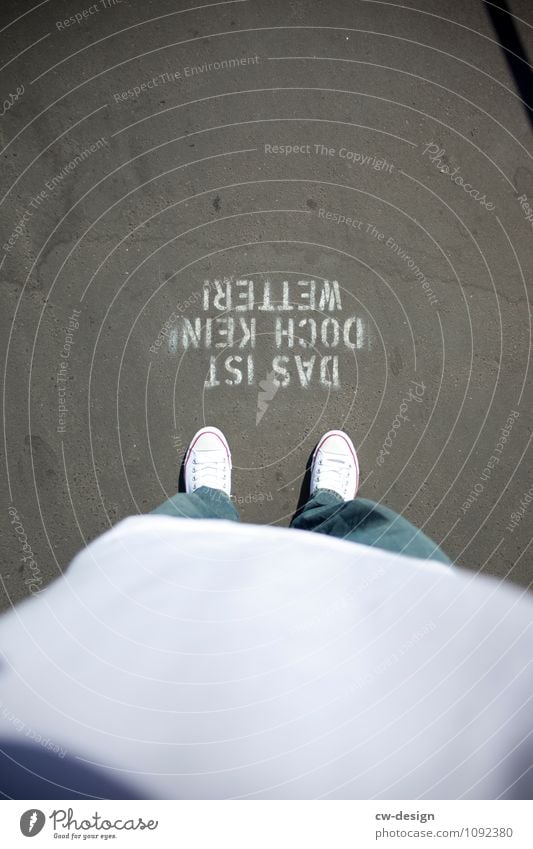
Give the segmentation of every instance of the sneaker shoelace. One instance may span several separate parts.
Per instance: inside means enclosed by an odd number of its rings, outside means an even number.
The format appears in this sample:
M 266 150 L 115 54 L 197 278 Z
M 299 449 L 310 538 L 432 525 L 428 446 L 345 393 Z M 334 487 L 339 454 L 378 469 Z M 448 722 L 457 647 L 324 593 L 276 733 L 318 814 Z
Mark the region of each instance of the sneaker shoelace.
M 338 455 L 328 454 L 327 458 L 318 460 L 317 481 L 317 488 L 346 492 L 348 484 L 349 467 L 347 465 L 346 457 L 343 455 Z
M 226 483 L 227 475 L 227 459 L 224 451 L 209 451 L 210 456 L 199 461 L 194 456 L 192 462 L 193 466 L 192 479 L 196 488 L 203 486 L 214 488 L 220 488 L 221 479 Z

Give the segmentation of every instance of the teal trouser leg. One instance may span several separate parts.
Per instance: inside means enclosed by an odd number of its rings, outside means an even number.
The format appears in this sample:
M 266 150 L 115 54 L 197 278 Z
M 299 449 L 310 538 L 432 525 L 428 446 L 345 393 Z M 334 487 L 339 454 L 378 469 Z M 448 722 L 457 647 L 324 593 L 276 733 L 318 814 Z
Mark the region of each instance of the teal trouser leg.
M 325 534 L 417 558 L 436 560 L 451 566 L 451 562 L 436 544 L 407 520 L 403 518 L 390 509 L 372 501 L 360 498 L 345 502 L 335 492 L 328 490 L 318 490 L 293 519 L 291 527 Z
M 199 488 L 192 494 L 178 493 L 150 513 L 158 515 L 167 515 L 180 518 L 212 518 L 239 521 L 240 517 L 231 499 L 221 490 L 203 486 Z

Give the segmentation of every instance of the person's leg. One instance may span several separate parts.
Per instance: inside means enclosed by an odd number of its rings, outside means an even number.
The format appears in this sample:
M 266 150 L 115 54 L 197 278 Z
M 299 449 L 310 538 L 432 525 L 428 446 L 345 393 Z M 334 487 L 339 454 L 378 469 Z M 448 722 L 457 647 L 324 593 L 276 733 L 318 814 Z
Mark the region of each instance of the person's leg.
M 190 493 L 178 493 L 153 510 L 151 514 L 162 515 L 168 515 L 181 518 L 215 518 L 239 521 L 240 517 L 233 503 L 228 495 L 220 489 L 203 486 Z
M 343 431 L 330 431 L 323 436 L 314 452 L 311 469 L 310 499 L 292 520 L 291 527 L 330 535 L 350 541 L 380 548 L 412 557 L 436 560 L 451 566 L 451 561 L 434 542 L 408 521 L 386 507 L 371 501 L 356 497 L 359 484 L 359 465 L 356 450 L 351 440 Z
M 215 427 L 204 427 L 195 434 L 188 448 L 184 464 L 184 473 L 186 493 L 178 493 L 151 512 L 157 515 L 167 515 L 180 518 L 212 518 L 239 521 L 239 516 L 230 496 L 231 492 L 231 453 L 226 439 L 223 433 Z
M 291 527 L 330 535 L 350 541 L 380 548 L 412 557 L 435 560 L 451 566 L 451 561 L 435 543 L 407 520 L 385 506 L 363 498 L 344 501 L 339 494 L 331 490 L 318 489 L 292 521 Z

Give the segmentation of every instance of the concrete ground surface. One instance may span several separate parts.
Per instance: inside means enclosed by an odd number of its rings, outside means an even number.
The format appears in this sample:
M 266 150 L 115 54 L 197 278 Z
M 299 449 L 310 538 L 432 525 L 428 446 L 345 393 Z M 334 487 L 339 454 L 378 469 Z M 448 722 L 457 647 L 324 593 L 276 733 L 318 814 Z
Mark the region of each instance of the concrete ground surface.
M 422 528 L 462 567 L 528 585 L 532 578 L 531 381 L 530 377 L 533 172 L 527 94 L 533 21 L 527 0 L 500 3 L 416 1 L 408 5 L 377 0 L 231 0 L 206 4 L 165 0 L 7 2 L 1 8 L 2 80 L 1 322 L 4 371 L 3 414 L 2 609 L 39 590 L 62 572 L 76 552 L 123 517 L 151 510 L 176 490 L 181 461 L 190 437 L 205 423 L 223 428 L 233 449 L 235 497 L 244 521 L 288 525 L 299 500 L 306 462 L 321 433 L 333 427 L 348 430 L 360 453 L 363 496 L 386 503 Z

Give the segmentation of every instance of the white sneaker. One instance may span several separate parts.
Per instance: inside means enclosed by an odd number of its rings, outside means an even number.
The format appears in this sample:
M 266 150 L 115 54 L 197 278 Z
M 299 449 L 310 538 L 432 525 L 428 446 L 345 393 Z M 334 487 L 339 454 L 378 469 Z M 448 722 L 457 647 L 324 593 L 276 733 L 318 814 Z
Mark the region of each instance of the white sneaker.
M 355 447 L 347 434 L 337 430 L 333 430 L 326 433 L 319 442 L 312 459 L 310 493 L 312 497 L 320 489 L 326 489 L 335 491 L 346 501 L 355 498 L 359 484 L 359 466 Z
M 184 466 L 185 486 L 187 494 L 195 492 L 198 488 L 205 486 L 224 491 L 227 495 L 231 495 L 231 453 L 226 439 L 223 433 L 215 427 L 204 427 L 197 432 L 190 443 L 187 453 Z

